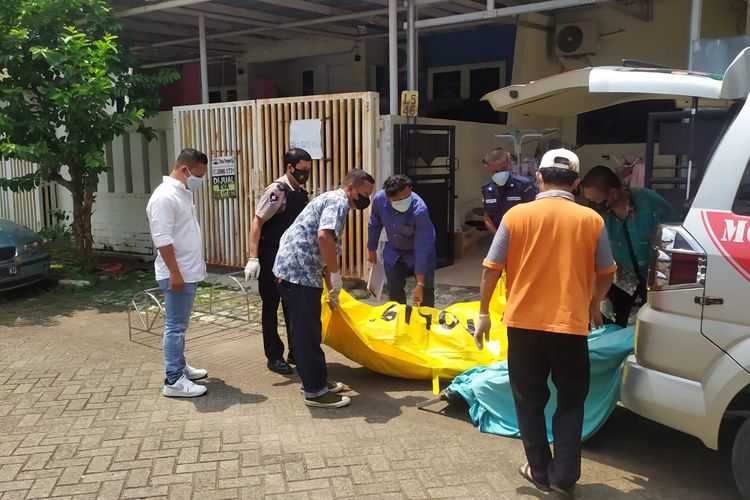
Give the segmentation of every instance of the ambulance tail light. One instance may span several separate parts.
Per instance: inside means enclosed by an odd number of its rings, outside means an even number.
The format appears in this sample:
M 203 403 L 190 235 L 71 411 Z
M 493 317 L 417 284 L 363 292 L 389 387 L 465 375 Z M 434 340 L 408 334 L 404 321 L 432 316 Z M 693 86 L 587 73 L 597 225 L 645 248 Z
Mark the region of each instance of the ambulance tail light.
M 649 284 L 649 290 L 657 291 L 662 290 L 690 288 L 699 288 L 704 286 L 706 273 L 706 255 L 704 250 L 682 226 L 676 225 L 660 225 L 657 229 L 651 253 Z

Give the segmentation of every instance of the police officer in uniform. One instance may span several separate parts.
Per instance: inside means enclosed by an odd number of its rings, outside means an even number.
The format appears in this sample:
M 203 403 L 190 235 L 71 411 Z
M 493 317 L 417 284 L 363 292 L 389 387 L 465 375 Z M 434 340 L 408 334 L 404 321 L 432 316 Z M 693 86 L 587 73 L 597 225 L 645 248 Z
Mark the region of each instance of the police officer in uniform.
M 501 148 L 496 148 L 485 155 L 483 163 L 492 180 L 482 187 L 485 226 L 494 236 L 504 214 L 513 206 L 534 200 L 538 191 L 531 181 L 510 172 L 510 155 Z
M 281 374 L 292 374 L 291 364 L 295 364 L 293 350 L 290 340 L 288 359 L 284 360 L 284 345 L 278 334 L 278 322 L 277 315 L 280 298 L 272 270 L 282 235 L 291 225 L 309 201 L 308 194 L 302 187 L 309 178 L 312 160 L 308 152 L 299 148 L 292 148 L 283 156 L 287 172 L 268 186 L 257 205 L 249 236 L 249 260 L 245 268 L 245 279 L 258 279 L 259 292 L 262 300 L 262 330 L 264 347 L 268 369 Z M 286 307 L 282 306 L 285 322 L 288 330 L 290 324 Z M 287 331 L 287 339 L 292 338 Z

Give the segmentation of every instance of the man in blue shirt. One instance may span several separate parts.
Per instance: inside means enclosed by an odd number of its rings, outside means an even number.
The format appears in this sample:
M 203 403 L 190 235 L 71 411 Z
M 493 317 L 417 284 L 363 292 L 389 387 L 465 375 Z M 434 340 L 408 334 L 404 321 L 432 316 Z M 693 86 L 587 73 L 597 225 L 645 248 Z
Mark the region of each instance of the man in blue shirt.
M 360 169 L 353 169 L 346 174 L 339 189 L 326 192 L 314 198 L 303 210 L 281 237 L 273 269 L 281 299 L 288 312 L 290 333 L 306 405 L 314 407 L 337 408 L 349 405 L 350 398 L 336 394 L 345 388 L 341 382 L 328 381 L 325 355 L 321 347 L 322 328 L 321 321 L 321 300 L 324 279 L 328 290 L 327 303 L 332 310 L 337 307 L 343 283 L 339 267 L 339 256 L 344 226 L 350 209 L 364 210 L 369 206 L 375 180 L 371 175 Z
M 368 228 L 368 261 L 372 264 L 378 263 L 376 251 L 382 229 L 386 229 L 387 241 L 383 253 L 383 258 L 388 291 L 390 300 L 406 304 L 405 286 L 406 278 L 413 275 L 417 278 L 413 294 L 413 303 L 434 307 L 434 278 L 436 261 L 435 252 L 435 229 L 429 217 L 429 211 L 423 199 L 412 191 L 412 182 L 407 176 L 399 174 L 390 177 L 384 182 L 383 189 L 374 196 Z
M 496 148 L 485 155 L 483 163 L 492 180 L 482 187 L 482 194 L 485 226 L 493 235 L 496 233 L 503 216 L 510 208 L 521 203 L 533 201 L 539 192 L 531 181 L 510 172 L 510 155 L 501 148 Z

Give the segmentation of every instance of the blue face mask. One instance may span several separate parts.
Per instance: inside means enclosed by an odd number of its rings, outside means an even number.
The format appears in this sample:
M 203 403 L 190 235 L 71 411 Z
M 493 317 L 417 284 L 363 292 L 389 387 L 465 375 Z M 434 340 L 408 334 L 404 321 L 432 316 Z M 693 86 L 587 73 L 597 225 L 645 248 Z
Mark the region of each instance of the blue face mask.
M 198 190 L 202 187 L 204 179 L 203 177 L 197 177 L 191 174 L 188 168 L 188 174 L 186 180 L 186 185 L 187 189 L 193 192 Z
M 504 186 L 507 182 L 510 176 L 510 172 L 508 171 L 503 171 L 501 172 L 496 172 L 496 173 L 492 175 L 492 180 L 499 186 Z
M 412 194 L 410 196 L 404 199 L 396 201 L 391 201 L 391 206 L 399 212 L 406 212 L 410 207 L 412 200 Z

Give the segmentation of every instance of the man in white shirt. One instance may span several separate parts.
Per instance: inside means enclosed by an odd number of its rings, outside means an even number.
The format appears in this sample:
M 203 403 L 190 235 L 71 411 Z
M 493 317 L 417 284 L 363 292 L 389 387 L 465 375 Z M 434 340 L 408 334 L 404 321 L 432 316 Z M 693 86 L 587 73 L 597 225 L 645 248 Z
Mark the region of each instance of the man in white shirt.
M 162 395 L 170 397 L 193 397 L 202 395 L 207 391 L 206 387 L 192 382 L 208 376 L 207 370 L 193 368 L 186 363 L 184 355 L 185 333 L 189 323 L 198 283 L 206 278 L 206 268 L 202 245 L 201 230 L 196 216 L 192 193 L 201 188 L 206 174 L 208 161 L 205 154 L 194 149 L 184 149 L 178 156 L 173 170 L 154 191 L 146 207 L 152 239 L 158 252 L 155 264 L 156 279 L 165 296 L 165 327 L 163 339 L 163 351 L 166 376 Z

